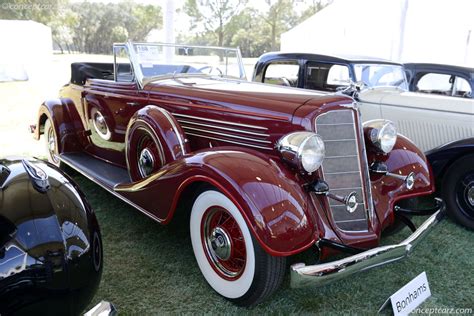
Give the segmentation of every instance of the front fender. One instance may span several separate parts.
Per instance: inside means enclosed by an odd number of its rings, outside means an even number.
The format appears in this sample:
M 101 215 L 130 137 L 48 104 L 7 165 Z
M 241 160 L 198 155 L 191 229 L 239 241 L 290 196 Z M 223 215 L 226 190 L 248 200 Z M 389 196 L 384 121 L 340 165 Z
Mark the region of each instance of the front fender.
M 406 186 L 403 180 L 385 175 L 384 176 L 371 173 L 372 194 L 375 206 L 376 212 L 383 229 L 392 224 L 394 220 L 394 216 L 393 209 L 396 202 L 403 199 L 425 195 L 428 195 L 434 192 L 434 178 L 426 157 L 421 150 L 416 147 L 409 139 L 399 134 L 395 145 L 392 151 L 388 154 L 384 155 L 369 151 L 368 156 L 369 165 L 376 161 L 383 162 L 387 165 L 389 172 L 399 175 L 407 175 L 413 171 L 415 175 L 415 182 L 413 187 L 410 191 Z
M 456 141 L 441 146 L 426 152 L 426 156 L 432 167 L 436 179 L 442 178 L 448 166 L 449 166 L 456 160 L 465 155 L 469 154 L 474 153 L 474 138 L 465 139 Z
M 166 223 L 171 220 L 179 199 L 186 188 L 196 182 L 208 183 L 221 191 L 235 203 L 242 213 L 250 229 L 259 243 L 269 254 L 279 256 L 287 256 L 302 251 L 313 244 L 318 235 L 311 214 L 315 213 L 306 193 L 298 182 L 294 174 L 290 173 L 281 163 L 255 151 L 222 147 L 218 149 L 204 150 L 175 161 L 163 167 L 160 171 L 146 179 L 131 184 L 115 186 L 115 190 L 145 209 L 154 211 L 156 216 Z M 158 200 L 161 207 L 159 210 L 155 209 Z M 156 198 L 150 200 L 150 195 Z
M 60 98 L 62 99 L 49 99 L 42 103 L 39 108 L 37 126 L 34 133 L 34 137 L 37 141 L 43 132 L 44 124 L 47 118 L 51 121 L 56 134 L 59 153 L 70 151 L 79 151 L 85 143 L 83 138 L 84 136 L 84 127 L 74 104 L 72 100 Z

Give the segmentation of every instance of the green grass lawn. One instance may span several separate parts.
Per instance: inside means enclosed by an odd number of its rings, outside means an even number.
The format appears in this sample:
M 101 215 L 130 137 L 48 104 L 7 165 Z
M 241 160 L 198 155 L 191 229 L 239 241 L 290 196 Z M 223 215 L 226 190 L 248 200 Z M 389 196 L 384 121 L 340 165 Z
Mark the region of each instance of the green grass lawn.
M 388 297 L 421 272 L 426 271 L 433 296 L 421 307 L 462 308 L 474 308 L 474 233 L 457 225 L 450 220 L 443 221 L 416 249 L 413 255 L 405 260 L 365 272 L 334 284 L 319 288 L 291 289 L 289 285 L 289 272 L 282 287 L 273 297 L 251 310 L 236 307 L 215 293 L 204 280 L 195 261 L 188 232 L 188 219 L 183 215 L 178 217 L 168 226 L 161 226 L 86 179 L 76 174 L 74 178 L 82 188 L 96 212 L 101 226 L 104 244 L 104 271 L 100 287 L 91 306 L 102 300 L 112 301 L 121 313 L 130 314 L 193 313 L 261 313 L 352 314 L 374 314 Z M 410 232 L 406 229 L 386 241 L 394 242 L 407 236 Z M 305 253 L 292 260 L 311 260 L 311 253 Z M 425 219 L 418 218 L 417 223 Z

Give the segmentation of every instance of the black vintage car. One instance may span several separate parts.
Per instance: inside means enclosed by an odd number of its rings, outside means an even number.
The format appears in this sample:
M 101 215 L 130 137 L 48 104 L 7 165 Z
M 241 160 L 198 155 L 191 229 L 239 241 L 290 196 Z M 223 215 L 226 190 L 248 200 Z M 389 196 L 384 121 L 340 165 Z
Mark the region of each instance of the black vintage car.
M 0 315 L 77 315 L 83 312 L 94 295 L 100 280 L 102 271 L 102 248 L 101 235 L 96 217 L 80 190 L 71 179 L 52 165 L 38 160 L 13 158 L 0 160 Z
M 448 96 L 466 98 L 474 98 L 474 68 L 456 66 L 440 64 L 418 63 L 408 63 L 404 64 L 409 85 L 409 90 L 415 92 L 428 93 Z
M 253 81 L 300 88 L 322 91 L 334 92 L 348 87 L 353 83 L 360 83 L 367 87 L 376 87 L 380 86 L 389 87 L 396 87 L 406 90 L 408 89 L 403 66 L 402 64 L 387 60 L 373 57 L 359 56 L 342 56 L 301 53 L 270 52 L 260 56 L 255 66 L 253 77 Z
M 474 138 L 470 138 L 452 142 L 431 150 L 426 153 L 427 158 L 431 165 L 437 181 L 437 185 L 441 194 L 451 209 L 456 211 L 449 212 L 450 216 L 468 228 L 474 230 Z

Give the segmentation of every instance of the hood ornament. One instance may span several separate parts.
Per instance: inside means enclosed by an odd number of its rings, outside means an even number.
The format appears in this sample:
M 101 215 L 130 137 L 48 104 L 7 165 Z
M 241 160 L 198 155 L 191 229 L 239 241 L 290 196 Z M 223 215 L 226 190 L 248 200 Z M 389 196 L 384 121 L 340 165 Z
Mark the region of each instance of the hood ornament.
M 42 193 L 46 193 L 50 188 L 50 184 L 48 178 L 48 174 L 35 164 L 26 159 L 22 159 L 22 163 L 25 169 L 31 180 L 33 186 L 38 192 Z

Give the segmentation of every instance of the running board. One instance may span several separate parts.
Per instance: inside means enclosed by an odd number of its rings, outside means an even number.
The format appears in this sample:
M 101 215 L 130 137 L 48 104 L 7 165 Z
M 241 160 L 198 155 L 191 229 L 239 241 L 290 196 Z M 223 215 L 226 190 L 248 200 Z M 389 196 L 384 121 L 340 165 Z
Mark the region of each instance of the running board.
M 123 183 L 131 183 L 130 178 L 126 169 L 111 164 L 85 153 L 77 152 L 75 153 L 60 154 L 60 160 L 69 166 L 82 174 L 94 182 L 98 183 L 99 185 L 103 186 L 112 191 L 115 185 Z
M 114 188 L 117 185 L 131 182 L 127 170 L 103 161 L 85 153 L 76 152 L 74 153 L 60 154 L 59 158 L 64 163 L 84 176 L 93 182 L 97 184 L 113 195 L 130 205 L 157 222 L 162 223 L 164 220 L 159 218 L 150 212 L 144 209 L 120 193 L 115 191 Z

